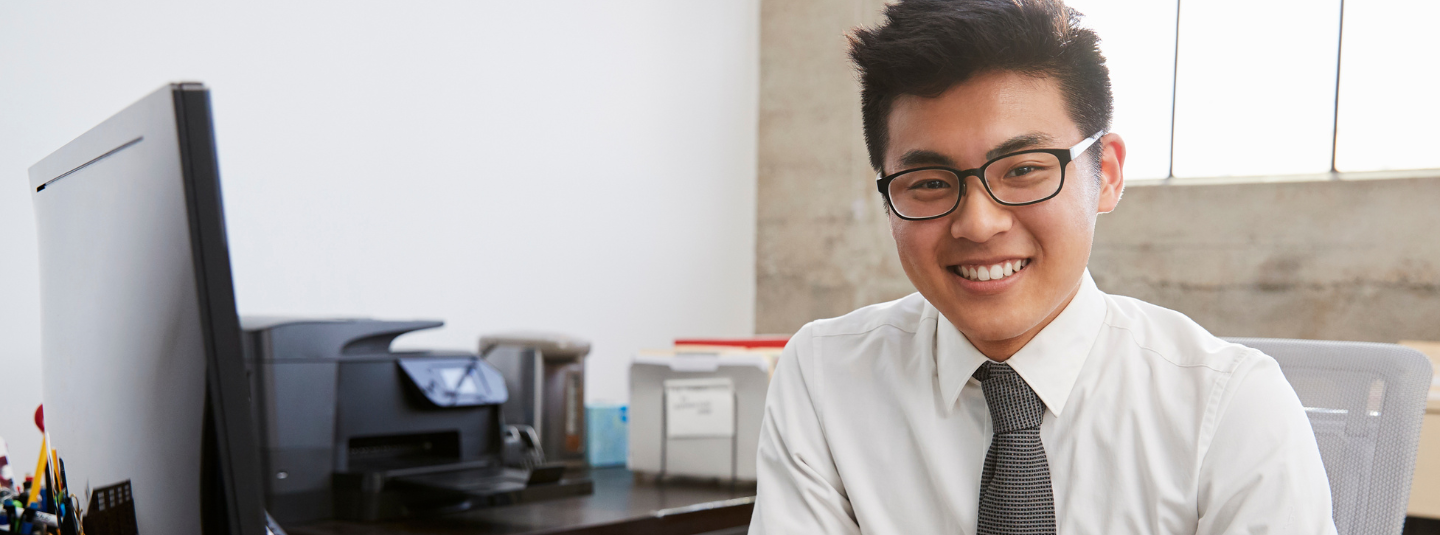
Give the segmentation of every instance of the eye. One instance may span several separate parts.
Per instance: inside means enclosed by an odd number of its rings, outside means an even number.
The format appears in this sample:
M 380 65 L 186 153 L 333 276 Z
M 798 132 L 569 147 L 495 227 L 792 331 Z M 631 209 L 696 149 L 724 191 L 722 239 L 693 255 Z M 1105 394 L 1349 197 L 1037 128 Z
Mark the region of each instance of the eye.
M 1011 169 L 1006 175 L 1010 177 L 1017 177 L 1026 175 L 1034 172 L 1038 170 L 1037 166 L 1023 165 Z
M 909 189 L 947 189 L 951 187 L 949 183 L 943 180 L 937 179 L 928 179 L 919 181 L 911 185 Z

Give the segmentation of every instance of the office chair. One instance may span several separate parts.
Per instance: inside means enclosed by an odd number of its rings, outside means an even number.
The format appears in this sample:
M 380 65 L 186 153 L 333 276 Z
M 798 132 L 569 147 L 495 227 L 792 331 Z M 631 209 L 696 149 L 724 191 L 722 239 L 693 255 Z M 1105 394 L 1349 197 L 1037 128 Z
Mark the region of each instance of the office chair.
M 1421 424 L 1433 371 L 1427 356 L 1415 350 L 1392 344 L 1253 338 L 1237 338 L 1228 340 L 1254 348 L 1275 358 L 1304 406 L 1312 425 L 1331 487 L 1333 514 L 1339 535 L 1398 535 L 1402 532 L 1419 440 Z

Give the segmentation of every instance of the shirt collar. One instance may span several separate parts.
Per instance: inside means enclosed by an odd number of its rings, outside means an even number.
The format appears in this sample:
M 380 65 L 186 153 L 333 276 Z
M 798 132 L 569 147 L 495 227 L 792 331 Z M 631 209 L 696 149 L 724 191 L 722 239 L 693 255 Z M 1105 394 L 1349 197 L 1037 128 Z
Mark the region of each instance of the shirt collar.
M 1106 314 L 1104 295 L 1096 286 L 1087 268 L 1083 275 L 1079 291 L 1062 312 L 1014 355 L 1006 361 L 1031 387 L 1051 411 L 1057 415 L 1061 414 L 1080 371 L 1098 335 Z M 970 383 L 974 371 L 987 359 L 964 336 L 927 301 L 924 316 L 932 316 L 936 319 L 933 344 L 939 385 L 947 413 L 953 408 L 963 387 Z

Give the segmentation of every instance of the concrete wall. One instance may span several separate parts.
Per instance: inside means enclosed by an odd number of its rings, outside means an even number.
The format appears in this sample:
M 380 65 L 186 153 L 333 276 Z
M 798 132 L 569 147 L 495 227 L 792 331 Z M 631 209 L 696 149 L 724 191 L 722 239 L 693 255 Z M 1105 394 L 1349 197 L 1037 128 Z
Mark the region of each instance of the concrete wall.
M 1440 186 L 1437 176 L 1382 180 L 1131 186 L 1116 212 L 1100 217 L 1091 269 L 1101 289 L 1133 296 L 1188 314 L 1218 335 L 1393 341 L 1401 339 L 1440 340 Z M 897 298 L 913 291 L 900 266 L 864 149 L 855 76 L 847 60 L 844 34 L 855 26 L 878 23 L 881 1 L 766 0 L 762 1 L 759 139 L 756 332 L 792 332 L 813 319 L 837 316 L 864 305 Z
M 1436 176 L 1406 179 L 1133 187 L 1126 192 L 1118 210 L 1100 218 L 1090 268 L 1099 286 L 1108 292 L 1129 295 L 1184 312 L 1216 334 L 1224 336 L 1257 336 L 1393 342 L 1403 339 L 1440 340 L 1440 183 L 1440 171 Z
M 763 0 L 761 4 L 761 56 L 758 153 L 756 332 L 791 333 L 811 319 L 839 315 L 866 304 L 892 299 L 914 291 L 900 267 L 867 159 L 861 133 L 858 84 L 848 61 L 845 34 L 857 26 L 878 24 L 882 0 Z

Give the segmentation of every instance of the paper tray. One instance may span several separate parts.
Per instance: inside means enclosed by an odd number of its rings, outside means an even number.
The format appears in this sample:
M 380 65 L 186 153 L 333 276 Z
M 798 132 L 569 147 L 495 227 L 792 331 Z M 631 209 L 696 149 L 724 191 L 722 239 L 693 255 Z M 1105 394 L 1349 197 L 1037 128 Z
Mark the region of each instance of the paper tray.
M 336 474 L 337 515 L 345 519 L 370 521 L 449 513 L 481 508 L 593 494 L 593 482 L 587 477 L 580 476 L 561 479 L 553 483 L 527 485 L 529 470 L 487 467 L 458 467 L 452 470 L 429 470 L 418 473 L 392 473 Z

